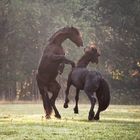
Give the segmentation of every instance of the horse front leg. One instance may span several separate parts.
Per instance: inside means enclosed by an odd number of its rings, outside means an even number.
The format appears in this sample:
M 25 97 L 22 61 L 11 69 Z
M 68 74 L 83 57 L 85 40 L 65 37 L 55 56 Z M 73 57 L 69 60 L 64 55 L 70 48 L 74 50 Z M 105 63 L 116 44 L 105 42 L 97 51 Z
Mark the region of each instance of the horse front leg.
M 65 66 L 64 62 L 63 64 L 62 62 L 60 65 L 59 63 L 58 72 L 60 75 L 63 73 Z
M 76 104 L 74 108 L 74 113 L 77 114 L 79 113 L 78 108 L 79 95 L 80 90 L 77 88 L 76 89 L 76 94 L 75 98 Z
M 61 117 L 61 116 L 58 111 L 55 104 L 56 99 L 58 96 L 59 92 L 61 88 L 60 84 L 56 81 L 52 82 L 51 83 L 49 86 L 49 90 L 52 94 L 52 96 L 50 100 L 51 102 L 51 104 L 53 108 L 55 113 L 55 117 L 60 119 Z
M 67 87 L 65 91 L 65 100 L 63 108 L 64 106 L 64 108 L 68 108 L 69 99 L 68 98 L 70 88 L 71 84 L 70 73 L 68 79 L 67 83 Z
M 51 60 L 57 62 L 66 64 L 70 64 L 72 67 L 73 69 L 75 67 L 75 63 L 73 61 L 66 58 L 65 55 L 58 55 L 54 54 L 49 56 Z

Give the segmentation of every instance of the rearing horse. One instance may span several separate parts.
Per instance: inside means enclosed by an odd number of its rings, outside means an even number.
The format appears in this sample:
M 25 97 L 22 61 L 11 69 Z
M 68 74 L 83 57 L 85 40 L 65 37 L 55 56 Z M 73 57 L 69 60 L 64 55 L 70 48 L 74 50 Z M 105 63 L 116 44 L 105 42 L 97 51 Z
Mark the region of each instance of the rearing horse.
M 82 38 L 80 35 L 80 33 L 77 28 L 73 27 L 66 27 L 57 31 L 48 41 L 48 45 L 46 46 L 42 57 L 38 68 L 38 72 L 36 77 L 39 90 L 42 97 L 44 109 L 45 109 L 46 117 L 46 118 L 50 118 L 51 113 L 53 108 L 55 113 L 55 117 L 60 118 L 62 118 L 61 117 L 55 105 L 55 101 L 57 97 L 61 87 L 59 83 L 56 80 L 56 78 L 59 72 L 60 65 L 63 64 L 71 64 L 73 68 L 74 66 L 75 68 L 75 63 L 65 57 L 65 53 L 63 49 L 62 44 L 66 39 L 70 39 L 73 43 L 75 43 L 77 47 L 83 46 L 83 43 Z M 50 92 L 52 93 L 52 97 L 50 98 L 48 94 L 48 92 Z

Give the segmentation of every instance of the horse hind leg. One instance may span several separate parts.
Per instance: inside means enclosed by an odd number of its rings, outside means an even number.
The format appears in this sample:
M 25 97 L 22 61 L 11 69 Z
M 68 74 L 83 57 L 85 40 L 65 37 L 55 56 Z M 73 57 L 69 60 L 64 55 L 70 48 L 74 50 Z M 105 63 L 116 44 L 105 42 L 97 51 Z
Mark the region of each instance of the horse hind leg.
M 88 119 L 91 120 L 93 120 L 95 112 L 94 114 L 94 108 L 96 101 L 96 99 L 95 98 L 91 96 L 92 97 L 89 97 L 91 103 L 91 107 L 89 113 Z
M 98 108 L 97 112 L 94 118 L 94 120 L 99 120 L 100 118 L 100 109 Z
M 46 119 L 49 119 L 51 115 L 52 111 L 52 108 L 50 100 L 48 96 L 48 95 L 44 89 L 41 89 L 39 88 L 40 93 L 42 97 L 44 110 L 45 110 L 46 116 L 45 115 Z
M 98 90 L 96 92 L 96 96 L 98 100 L 98 110 L 94 118 L 95 120 L 99 120 L 100 118 L 100 112 L 104 111 L 109 105 L 110 101 L 110 92 L 108 84 L 103 78 L 102 80 Z
M 101 110 L 100 112 L 100 106 L 99 108 L 100 104 L 100 97 L 99 99 L 100 94 L 97 89 L 96 94 L 96 95 L 98 102 L 98 109 L 94 117 L 94 120 L 99 120 L 100 118 L 100 114 Z
M 96 95 L 98 102 L 98 109 L 94 117 L 94 120 L 99 120 L 100 118 L 100 111 L 101 113 L 100 108 L 100 97 L 101 95 L 99 91 L 98 92 L 97 90 Z
M 75 98 L 76 104 L 74 108 L 74 113 L 77 114 L 79 113 L 78 108 L 79 95 L 79 91 L 80 91 L 77 87 L 76 91 L 76 95 Z
M 57 118 L 61 118 L 61 116 L 58 111 L 55 104 L 56 99 L 58 96 L 58 94 L 60 90 L 61 86 L 60 87 L 59 83 L 56 82 L 58 81 L 55 81 L 51 83 L 49 87 L 49 90 L 52 94 L 52 96 L 50 100 L 51 102 L 51 104 L 53 108 L 55 113 L 55 117 Z
M 86 91 L 85 91 L 90 101 L 91 105 L 91 107 L 89 113 L 88 120 L 93 120 L 94 116 L 94 108 L 96 101 L 95 97 L 94 97 L 92 92 Z
M 50 118 L 50 116 L 52 112 L 52 108 L 50 100 L 48 95 L 48 91 L 46 89 L 41 83 L 38 79 L 37 82 L 38 85 L 39 91 L 41 95 L 43 103 L 43 105 L 46 115 L 46 119 Z

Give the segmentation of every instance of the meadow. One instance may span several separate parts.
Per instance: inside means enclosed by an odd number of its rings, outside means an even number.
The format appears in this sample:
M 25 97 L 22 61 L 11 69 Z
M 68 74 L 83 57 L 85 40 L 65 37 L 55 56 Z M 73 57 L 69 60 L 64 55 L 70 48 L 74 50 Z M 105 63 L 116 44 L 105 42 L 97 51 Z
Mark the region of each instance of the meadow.
M 73 112 L 73 104 L 70 104 L 69 109 L 64 109 L 62 103 L 56 103 L 59 109 L 62 117 L 62 119 L 58 119 L 54 118 L 53 113 L 51 119 L 47 120 L 44 117 L 44 112 L 42 104 L 0 104 L 0 140 L 140 140 L 140 106 L 112 105 L 104 112 L 101 113 L 100 121 L 89 121 L 87 120 L 89 108 L 89 105 L 85 104 L 79 104 L 79 114 L 75 115 Z

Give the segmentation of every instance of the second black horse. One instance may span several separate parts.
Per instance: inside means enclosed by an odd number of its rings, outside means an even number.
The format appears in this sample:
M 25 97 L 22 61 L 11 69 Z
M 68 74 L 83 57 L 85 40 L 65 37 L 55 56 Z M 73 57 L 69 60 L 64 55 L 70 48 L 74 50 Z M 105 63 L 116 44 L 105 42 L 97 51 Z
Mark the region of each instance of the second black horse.
M 89 113 L 88 119 L 91 120 L 96 119 L 94 120 L 99 120 L 100 112 L 105 110 L 109 105 L 110 101 L 110 92 L 108 83 L 106 81 L 99 72 L 95 71 L 89 71 L 86 67 L 89 63 L 90 62 L 98 64 L 98 58 L 100 55 L 95 46 L 94 48 L 88 47 L 90 48 L 86 48 L 85 53 L 78 62 L 76 67 L 70 72 L 68 77 L 67 86 L 65 93 L 66 94 L 65 99 L 64 108 L 67 108 L 68 106 L 69 99 L 68 98 L 69 90 L 71 86 L 72 85 L 76 87 L 76 97 L 75 95 L 76 104 L 74 109 L 74 113 L 78 113 L 78 106 L 79 94 L 80 90 L 84 90 L 90 101 L 91 105 L 91 107 Z M 94 107 L 96 102 L 96 98 L 94 96 L 94 91 L 96 94 L 96 96 L 98 100 L 98 109 L 96 114 L 94 117 Z

